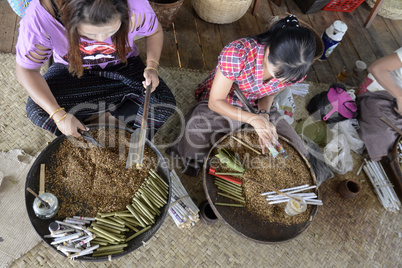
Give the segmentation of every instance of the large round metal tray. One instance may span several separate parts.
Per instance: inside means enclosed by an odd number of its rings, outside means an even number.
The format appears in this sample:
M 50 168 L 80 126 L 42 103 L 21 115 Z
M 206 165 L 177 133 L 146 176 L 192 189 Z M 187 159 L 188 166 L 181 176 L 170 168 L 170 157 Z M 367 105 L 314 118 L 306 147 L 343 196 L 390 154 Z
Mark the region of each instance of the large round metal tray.
M 208 171 L 211 166 L 211 160 L 214 150 L 227 138 L 239 131 L 245 131 L 241 129 L 227 134 L 214 144 L 210 151 L 203 168 L 203 184 L 207 199 L 218 219 L 236 233 L 243 237 L 258 243 L 269 244 L 274 244 L 290 240 L 301 234 L 310 224 L 317 212 L 317 206 L 313 206 L 308 220 L 302 223 L 289 225 L 274 223 L 267 224 L 264 219 L 256 217 L 250 217 L 250 212 L 247 207 L 241 208 L 221 206 L 215 206 L 214 203 L 218 198 L 218 189 L 214 183 L 214 176 L 209 175 Z M 285 141 L 293 147 L 305 161 L 310 171 L 314 184 L 316 184 L 316 179 L 315 174 L 305 158 L 288 140 L 283 137 L 279 136 L 281 142 Z M 315 193 L 319 196 L 317 187 Z
M 39 184 L 40 166 L 41 164 L 50 165 L 51 160 L 50 158 L 53 152 L 57 151 L 63 141 L 67 138 L 65 135 L 61 135 L 48 145 L 40 154 L 32 166 L 27 176 L 26 183 L 26 188 L 29 187 L 38 193 L 39 191 Z M 126 247 L 124 252 L 118 254 L 112 255 L 112 259 L 118 258 L 127 254 L 135 250 L 141 246 L 155 234 L 162 224 L 165 218 L 169 208 L 169 204 L 171 196 L 171 186 L 169 189 L 168 204 L 163 207 L 159 216 L 155 218 L 155 224 L 147 231 L 128 242 L 128 247 Z M 44 238 L 44 235 L 49 234 L 48 225 L 56 219 L 45 220 L 37 218 L 33 210 L 33 204 L 35 197 L 26 190 L 25 201 L 28 216 L 33 227 L 38 234 L 43 240 L 47 244 L 63 256 L 65 256 L 52 245 L 50 244 L 52 240 L 51 238 Z M 164 158 L 155 146 L 147 139 L 145 144 L 156 153 L 158 160 L 157 172 L 170 187 L 170 176 Z M 89 261 L 93 262 L 100 261 L 107 261 L 109 260 L 108 256 L 96 257 L 86 256 L 82 256 L 75 259 L 81 261 Z M 117 127 L 128 132 L 133 133 L 133 130 L 125 128 Z M 91 130 L 101 126 L 99 126 L 89 126 Z M 103 127 L 111 127 L 109 126 L 102 126 Z
M 400 142 L 402 138 L 402 136 L 399 136 L 396 140 L 396 141 L 391 152 L 390 151 L 388 157 L 383 157 L 381 161 L 382 164 L 391 182 L 394 187 L 394 189 L 400 200 L 402 200 L 402 171 L 399 162 L 399 158 L 400 158 L 398 150 L 398 145 Z

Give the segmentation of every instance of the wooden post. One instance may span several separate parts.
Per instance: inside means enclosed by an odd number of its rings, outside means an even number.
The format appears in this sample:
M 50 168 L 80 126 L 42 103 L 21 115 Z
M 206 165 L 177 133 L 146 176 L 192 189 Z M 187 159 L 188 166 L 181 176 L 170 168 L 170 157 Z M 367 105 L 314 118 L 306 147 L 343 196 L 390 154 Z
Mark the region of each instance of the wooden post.
M 254 5 L 252 9 L 252 14 L 254 17 L 256 13 L 259 5 L 259 0 L 254 0 Z
M 272 3 L 273 1 L 276 5 L 281 6 L 283 0 L 272 0 Z
M 383 0 L 376 0 L 376 2 L 364 25 L 366 27 L 364 28 L 369 28 L 375 17 L 379 11 L 379 10 L 385 1 Z

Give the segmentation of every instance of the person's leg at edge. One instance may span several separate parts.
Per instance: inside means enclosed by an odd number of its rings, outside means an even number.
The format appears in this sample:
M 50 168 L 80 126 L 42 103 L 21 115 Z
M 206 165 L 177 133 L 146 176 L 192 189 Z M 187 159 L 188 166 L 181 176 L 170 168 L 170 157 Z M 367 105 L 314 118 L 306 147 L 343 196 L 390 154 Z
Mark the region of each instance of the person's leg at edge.
M 200 101 L 186 116 L 185 130 L 179 137 L 177 142 L 166 150 L 167 153 L 175 156 L 179 156 L 184 165 L 183 173 L 190 176 L 197 177 L 206 158 L 212 146 L 217 142 L 220 137 L 229 132 L 239 128 L 242 124 L 242 122 L 236 121 L 223 116 L 213 111 L 208 108 L 208 101 Z

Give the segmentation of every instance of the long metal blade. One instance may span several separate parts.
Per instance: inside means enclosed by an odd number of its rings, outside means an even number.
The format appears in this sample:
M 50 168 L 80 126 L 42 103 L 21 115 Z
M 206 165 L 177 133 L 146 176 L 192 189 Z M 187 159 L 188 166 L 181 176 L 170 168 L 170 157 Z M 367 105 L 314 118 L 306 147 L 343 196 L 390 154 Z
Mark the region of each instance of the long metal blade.
M 92 136 L 93 135 L 90 135 L 88 131 L 80 130 L 79 128 L 78 132 L 82 135 L 82 137 L 90 142 L 95 145 L 101 148 L 104 147 L 96 141 Z
M 131 168 L 134 163 L 136 163 L 136 167 L 139 168 L 142 166 L 143 162 L 144 151 L 146 135 L 146 129 L 142 130 L 143 129 L 138 128 L 131 134 L 129 150 L 128 156 L 126 162 L 126 169 Z
M 145 94 L 143 114 L 141 128 L 135 130 L 130 139 L 130 144 L 128 156 L 126 162 L 126 168 L 131 168 L 135 162 L 137 168 L 141 168 L 143 164 L 143 160 L 144 152 L 146 137 L 147 126 L 149 107 L 151 91 L 152 86 L 150 84 L 146 89 L 146 94 Z

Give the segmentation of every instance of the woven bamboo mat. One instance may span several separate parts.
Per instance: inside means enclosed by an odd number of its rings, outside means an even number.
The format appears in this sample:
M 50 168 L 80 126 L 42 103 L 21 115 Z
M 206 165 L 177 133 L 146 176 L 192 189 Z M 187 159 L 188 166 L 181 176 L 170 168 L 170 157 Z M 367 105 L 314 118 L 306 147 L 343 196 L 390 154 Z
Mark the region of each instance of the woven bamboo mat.
M 0 90 L 1 94 L 0 103 L 0 151 L 5 151 L 16 148 L 24 150 L 25 152 L 33 155 L 45 148 L 48 142 L 53 140 L 54 136 L 44 130 L 38 128 L 32 124 L 26 116 L 25 108 L 28 95 L 16 79 L 15 68 L 15 56 L 12 54 L 5 54 L 1 53 L 0 56 L 1 63 L 0 72 Z M 43 68 L 42 72 L 46 70 Z
M 370 183 L 363 173 L 355 175 L 361 163 L 360 156 L 354 155 L 354 170 L 325 182 L 320 187 L 320 192 L 324 205 L 319 208 L 317 214 L 309 228 L 299 236 L 288 242 L 276 244 L 258 244 L 236 234 L 220 222 L 210 226 L 198 223 L 190 229 L 181 230 L 177 228 L 172 219 L 168 216 L 157 233 L 143 246 L 131 253 L 110 262 L 95 263 L 70 261 L 42 242 L 14 263 L 10 267 L 163 267 L 401 267 L 402 238 L 398 237 L 397 233 L 402 231 L 402 215 L 387 212 L 379 202 Z M 31 124 L 25 116 L 26 93 L 16 81 L 14 71 L 14 56 L 9 54 L 0 54 L 1 65 L 0 69 L 2 97 L 0 101 L 0 150 L 5 151 L 16 148 L 24 149 L 28 153 L 35 154 L 43 149 L 54 137 Z M 168 68 L 162 68 L 160 75 L 174 92 L 179 108 L 184 113 L 194 105 L 193 88 L 204 79 L 208 72 Z M 167 142 L 173 141 L 179 130 L 180 117 L 174 114 L 155 137 L 154 142 L 158 147 Z M 362 191 L 355 199 L 347 200 L 340 197 L 336 190 L 337 183 L 346 178 L 353 178 L 361 182 Z M 183 183 L 196 204 L 200 203 L 205 197 L 201 179 L 181 176 Z M 309 83 L 312 93 L 328 89 L 327 85 Z M 296 98 L 296 102 L 301 103 L 304 99 Z M 306 114 L 301 110 L 300 118 Z M 164 151 L 160 146 L 160 150 L 164 155 Z

